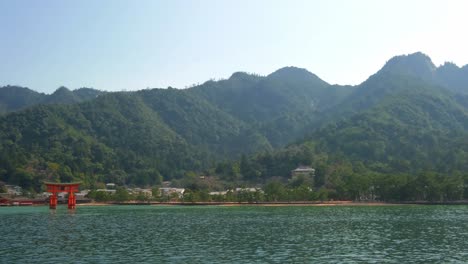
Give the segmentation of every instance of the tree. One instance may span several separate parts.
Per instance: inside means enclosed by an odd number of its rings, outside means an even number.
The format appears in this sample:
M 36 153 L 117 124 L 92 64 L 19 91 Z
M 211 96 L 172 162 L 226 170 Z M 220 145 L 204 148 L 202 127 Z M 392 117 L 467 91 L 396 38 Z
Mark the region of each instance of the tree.
M 272 180 L 265 185 L 264 190 L 267 201 L 278 201 L 285 200 L 285 199 L 287 195 L 286 190 L 284 186 L 281 182 L 274 180 Z
M 122 187 L 118 187 L 116 190 L 116 191 L 113 196 L 114 201 L 123 202 L 130 200 L 131 197 L 126 189 L 127 188 Z

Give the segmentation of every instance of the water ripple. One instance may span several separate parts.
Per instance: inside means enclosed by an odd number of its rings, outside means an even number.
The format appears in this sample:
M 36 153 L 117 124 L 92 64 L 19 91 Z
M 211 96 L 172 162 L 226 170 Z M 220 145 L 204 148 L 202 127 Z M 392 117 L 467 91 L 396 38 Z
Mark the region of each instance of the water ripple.
M 0 208 L 0 263 L 56 263 L 63 262 L 86 263 L 283 263 L 426 263 L 431 262 L 468 263 L 468 206 L 403 206 L 361 207 L 174 207 L 140 206 L 109 206 L 105 207 L 80 207 L 75 211 L 69 211 L 63 207 L 51 211 L 46 207 L 18 207 Z

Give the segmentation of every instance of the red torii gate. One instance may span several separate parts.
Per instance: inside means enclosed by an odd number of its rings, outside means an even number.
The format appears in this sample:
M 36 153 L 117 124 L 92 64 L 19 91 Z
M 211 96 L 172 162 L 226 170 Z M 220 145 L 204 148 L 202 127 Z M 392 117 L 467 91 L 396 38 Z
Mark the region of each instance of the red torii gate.
M 76 197 L 74 193 L 79 191 L 78 186 L 79 188 L 80 182 L 70 183 L 58 183 L 44 182 L 47 187 L 47 192 L 53 193 L 50 197 L 49 203 L 50 209 L 56 209 L 56 208 L 58 201 L 57 193 L 62 192 L 68 192 L 68 208 L 73 210 L 76 206 Z

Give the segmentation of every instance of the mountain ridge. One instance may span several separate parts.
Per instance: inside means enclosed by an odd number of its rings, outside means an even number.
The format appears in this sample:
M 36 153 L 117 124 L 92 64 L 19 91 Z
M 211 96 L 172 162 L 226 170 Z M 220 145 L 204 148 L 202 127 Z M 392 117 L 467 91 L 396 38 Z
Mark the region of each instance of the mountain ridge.
M 105 93 L 105 92 L 90 88 L 81 88 L 71 91 L 67 88 L 62 86 L 50 94 L 39 93 L 26 87 L 6 85 L 8 86 L 0 87 L 0 114 L 26 109 L 26 108 L 40 104 L 72 104 L 94 99 L 101 94 Z
M 228 79 L 215 81 L 211 80 L 188 89 L 151 89 L 132 92 L 113 92 L 103 93 L 90 89 L 69 90 L 63 86 L 51 95 L 40 94 L 25 88 L 19 88 L 27 102 L 38 102 L 37 105 L 28 105 L 15 97 L 0 97 L 15 102 L 10 106 L 0 99 L 0 106 L 13 111 L 0 116 L 0 181 L 16 183 L 39 191 L 41 180 L 82 180 L 87 187 L 110 181 L 141 186 L 160 184 L 162 180 L 180 180 L 192 172 L 214 174 L 225 180 L 255 183 L 268 181 L 272 177 L 287 178 L 294 166 L 305 164 L 323 168 L 327 177 L 348 177 L 342 172 L 338 175 L 330 172 L 346 163 L 357 165 L 360 161 L 368 173 L 416 173 L 426 168 L 439 173 L 466 170 L 466 163 L 455 157 L 456 162 L 443 162 L 453 154 L 442 149 L 448 147 L 464 158 L 467 150 L 463 141 L 468 135 L 468 98 L 464 90 L 465 78 L 460 72 L 468 68 L 460 68 L 450 64 L 436 68 L 426 55 L 420 53 L 395 57 L 381 69 L 360 85 L 352 86 L 330 85 L 308 70 L 294 67 L 284 67 L 266 76 L 237 72 Z M 242 169 L 239 157 L 251 161 L 252 168 Z M 451 83 L 440 83 L 451 78 Z

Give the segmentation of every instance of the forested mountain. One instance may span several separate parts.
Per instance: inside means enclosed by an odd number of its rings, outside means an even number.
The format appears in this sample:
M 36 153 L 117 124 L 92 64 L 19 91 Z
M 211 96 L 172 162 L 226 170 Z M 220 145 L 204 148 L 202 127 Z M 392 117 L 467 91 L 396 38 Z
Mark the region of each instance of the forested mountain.
M 271 146 L 267 139 L 257 131 L 253 129 L 247 124 L 239 120 L 206 101 L 201 98 L 196 97 L 184 90 L 170 89 L 155 89 L 140 91 L 136 93 L 145 103 L 149 107 L 156 112 L 164 121 L 167 125 L 190 144 L 209 153 L 213 153 L 225 158 L 238 156 L 242 153 L 252 153 L 256 151 L 262 151 L 271 150 Z
M 434 181 L 447 179 L 456 174 L 458 183 L 468 173 L 468 126 L 467 65 L 461 68 L 450 63 L 436 68 L 427 55 L 417 53 L 392 58 L 382 69 L 360 85 L 354 86 L 331 85 L 304 69 L 292 67 L 282 68 L 267 76 L 261 76 L 238 72 L 226 80 L 212 81 L 187 89 L 150 89 L 133 92 L 118 92 L 102 94 L 92 89 L 69 90 L 63 87 L 50 95 L 40 94 L 25 88 L 7 86 L 0 89 L 0 105 L 3 111 L 22 110 L 0 116 L 0 180 L 39 190 L 41 180 L 82 180 L 88 188 L 99 182 L 115 182 L 119 184 L 154 185 L 165 179 L 181 179 L 189 172 L 207 173 L 218 176 L 227 183 L 250 184 L 266 183 L 275 178 L 286 182 L 292 169 L 299 165 L 311 165 L 317 168 L 314 188 L 325 187 L 338 198 L 354 199 L 370 188 L 370 182 L 382 189 L 377 183 L 395 177 L 403 177 L 408 182 L 417 179 L 409 175 L 437 175 Z M 350 189 L 351 184 L 368 187 L 358 191 Z
M 384 200 L 454 200 L 468 197 L 468 106 L 465 95 L 452 93 L 453 89 L 448 89 L 439 82 L 427 78 L 430 69 L 434 69 L 425 56 L 418 62 L 413 61 L 411 65 L 404 64 L 404 68 L 399 68 L 394 65 L 400 57 L 393 59 L 381 70 L 359 86 L 337 107 L 327 114 L 328 119 L 320 128 L 314 130 L 301 142 L 275 152 L 256 155 L 238 162 L 243 179 L 254 182 L 267 182 L 271 176 L 277 176 L 286 181 L 290 176 L 290 171 L 300 164 L 307 164 L 317 168 L 315 186 L 324 188 L 335 199 L 359 199 L 375 195 Z M 227 178 L 232 177 L 226 169 L 229 164 L 218 167 L 219 172 Z M 418 57 L 422 54 L 414 54 Z
M 312 124 L 321 119 L 323 113 L 337 105 L 349 94 L 353 91 L 353 87 L 330 85 L 313 74 L 304 69 L 293 67 L 285 67 L 274 72 L 266 77 L 262 77 L 239 72 L 232 75 L 229 79 L 216 82 L 210 81 L 189 90 L 188 92 L 203 98 L 215 105 L 222 110 L 252 126 L 267 138 L 272 146 L 280 147 L 305 134 Z
M 328 167 L 337 162 L 361 163 L 367 170 L 380 173 L 413 173 L 423 170 L 435 171 L 443 173 L 462 172 L 468 171 L 468 109 L 465 96 L 458 96 L 435 84 L 431 84 L 411 75 L 402 75 L 381 71 L 357 87 L 340 106 L 326 114 L 332 119 L 325 121 L 319 129 L 311 130 L 303 141 L 292 145 L 276 154 L 263 154 L 252 158 L 252 164 L 258 163 L 257 176 L 264 179 L 272 175 L 289 178 L 289 172 L 299 164 L 312 164 L 316 166 L 324 165 L 324 160 Z M 270 160 L 289 165 L 271 165 Z M 287 152 L 291 154 L 289 158 L 282 156 Z M 274 156 L 279 154 L 280 160 Z M 264 165 L 265 157 L 268 162 Z M 252 174 L 246 178 L 253 178 Z
M 118 183 L 152 184 L 160 181 L 160 172 L 170 176 L 184 169 L 200 169 L 206 159 L 197 149 L 191 146 L 164 124 L 158 115 L 145 105 L 139 97 L 120 93 L 101 96 L 94 101 L 71 105 L 43 105 L 10 114 L 1 118 L 1 151 L 2 177 L 8 182 L 18 182 L 23 185 L 40 185 L 40 180 L 53 180 L 67 181 L 79 179 L 90 185 L 97 181 L 114 181 Z M 134 176 L 138 171 L 138 177 L 127 178 L 128 175 Z
M 388 61 L 384 67 L 379 72 L 390 72 L 394 74 L 411 76 L 419 78 L 427 82 L 438 84 L 454 92 L 468 94 L 468 64 L 461 68 L 454 64 L 447 61 L 443 66 L 436 67 L 428 56 L 419 52 L 408 55 L 397 56 Z
M 19 110 L 29 106 L 38 104 L 43 101 L 46 95 L 41 93 L 36 92 L 27 88 L 15 86 L 6 86 L 0 88 L 0 112 L 6 112 Z
M 242 154 L 247 154 L 272 150 L 271 143 L 256 126 L 256 122 L 241 120 L 198 95 L 185 90 L 169 89 L 155 89 L 132 92 L 104 94 L 93 100 L 76 104 L 71 103 L 78 97 L 65 88 L 61 88 L 49 97 L 49 104 L 55 99 L 63 104 L 42 105 L 6 115 L 0 119 L 1 128 L 1 146 L 2 180 L 9 182 L 18 182 L 24 185 L 31 179 L 35 179 L 34 185 L 37 189 L 41 180 L 65 180 L 79 179 L 91 185 L 93 181 L 114 181 L 120 184 L 152 185 L 161 181 L 161 174 L 167 179 L 183 177 L 185 171 L 193 170 L 198 171 L 208 167 L 216 161 L 238 157 Z M 284 113 L 296 114 L 291 110 Z
M 89 88 L 82 88 L 72 91 L 71 91 L 65 87 L 60 87 L 52 95 L 47 95 L 43 93 L 39 93 L 28 88 L 16 86 L 5 86 L 0 88 L 0 113 L 10 112 L 19 110 L 39 104 L 71 104 L 94 99 L 104 92 Z

